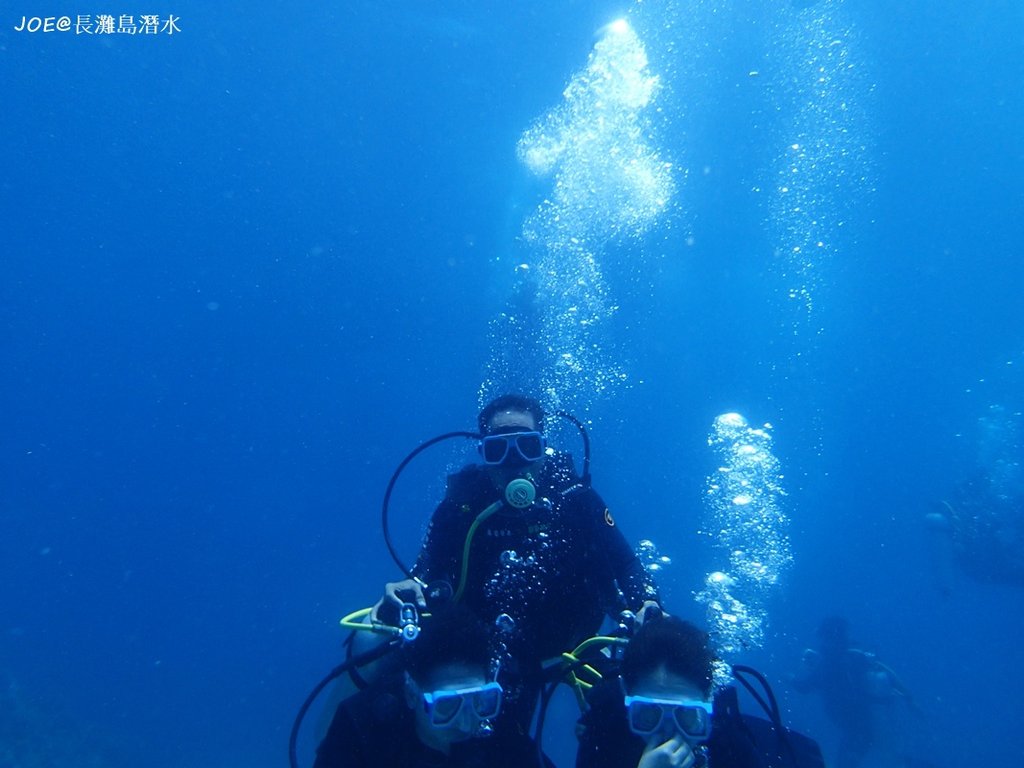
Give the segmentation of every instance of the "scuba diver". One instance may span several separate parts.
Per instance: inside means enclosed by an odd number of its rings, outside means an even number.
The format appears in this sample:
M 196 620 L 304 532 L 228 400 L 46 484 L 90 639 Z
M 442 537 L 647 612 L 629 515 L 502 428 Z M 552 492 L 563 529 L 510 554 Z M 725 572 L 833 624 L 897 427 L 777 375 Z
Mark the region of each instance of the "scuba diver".
M 959 484 L 951 498 L 937 502 L 925 517 L 930 555 L 936 587 L 945 596 L 951 593 L 954 581 L 951 566 L 954 562 L 965 575 L 981 583 L 999 583 L 1024 585 L 1024 496 L 1018 487 L 1000 483 L 988 472 L 981 471 Z
M 967 577 L 986 584 L 1024 585 L 1024 438 L 1024 411 L 1019 400 L 1023 383 L 1020 378 L 1011 378 L 999 387 L 1007 389 L 1007 402 L 988 405 L 976 421 L 972 443 L 977 453 L 972 469 L 956 485 L 950 495 L 935 504 L 925 518 L 936 586 L 943 595 L 949 595 L 954 584 L 954 565 Z M 1016 377 L 1024 368 L 1011 362 L 1004 370 Z
M 825 713 L 840 731 L 836 768 L 856 768 L 879 739 L 879 729 L 883 719 L 892 721 L 892 705 L 900 700 L 916 711 L 911 695 L 892 670 L 870 653 L 850 646 L 848 622 L 843 618 L 835 616 L 823 619 L 817 631 L 820 644 L 819 650 L 807 649 L 803 655 L 804 673 L 791 681 L 795 690 L 802 693 L 817 693 L 821 698 Z
M 385 594 L 370 616 L 373 621 L 385 621 L 404 601 L 424 609 L 449 600 L 467 606 L 491 627 L 492 662 L 505 692 L 505 707 L 498 728 L 509 727 L 519 733 L 527 733 L 543 681 L 543 663 L 597 632 L 605 615 L 618 619 L 625 610 L 641 624 L 647 607 L 657 605 L 658 595 L 650 575 L 623 536 L 604 502 L 590 486 L 588 446 L 584 427 L 570 415 L 558 414 L 574 422 L 585 439 L 584 474 L 577 474 L 571 457 L 548 446 L 544 432 L 546 415 L 538 400 L 510 393 L 489 403 L 478 416 L 478 447 L 482 463 L 469 465 L 448 478 L 446 495 L 433 514 L 419 556 L 404 581 L 386 584 Z
M 707 634 L 695 626 L 672 615 L 648 619 L 625 646 L 616 675 L 606 675 L 586 695 L 589 707 L 579 722 L 580 744 L 576 764 L 577 768 L 783 768 L 824 768 L 820 750 L 814 741 L 782 726 L 777 705 L 765 681 L 748 667 L 733 667 L 735 678 L 748 687 L 747 673 L 759 678 L 768 697 L 767 703 L 751 686 L 747 688 L 764 707 L 772 721 L 740 713 L 736 688 L 729 686 L 714 692 L 715 660 Z
M 328 732 L 318 748 L 314 768 L 368 768 L 372 766 L 491 768 L 551 768 L 552 764 L 540 754 L 530 737 L 509 731 L 492 735 L 492 723 L 502 709 L 503 689 L 490 674 L 489 634 L 486 627 L 465 607 L 449 603 L 425 618 L 414 642 L 405 643 L 395 655 L 399 657 L 399 673 L 381 677 L 338 705 Z

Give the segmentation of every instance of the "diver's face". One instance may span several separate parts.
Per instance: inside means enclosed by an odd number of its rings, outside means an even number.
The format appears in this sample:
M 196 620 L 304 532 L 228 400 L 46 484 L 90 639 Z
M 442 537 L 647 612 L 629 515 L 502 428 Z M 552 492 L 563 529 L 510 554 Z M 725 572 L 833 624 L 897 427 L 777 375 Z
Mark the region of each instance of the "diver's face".
M 627 691 L 628 695 L 670 701 L 705 700 L 706 696 L 700 687 L 686 678 L 671 672 L 663 665 L 654 671 L 638 679 L 632 689 Z M 665 717 L 658 732 L 652 735 L 649 740 L 657 744 L 663 743 L 677 733 L 670 718 Z
M 481 666 L 462 663 L 452 663 L 442 665 L 430 671 L 421 682 L 409 680 L 406 688 L 408 705 L 413 709 L 416 732 L 422 742 L 433 749 L 447 754 L 451 744 L 471 739 L 478 735 L 481 721 L 469 704 L 457 708 L 457 713 L 449 718 L 432 716 L 424 702 L 423 693 L 428 692 L 434 693 L 469 689 L 484 685 L 488 682 L 485 669 Z

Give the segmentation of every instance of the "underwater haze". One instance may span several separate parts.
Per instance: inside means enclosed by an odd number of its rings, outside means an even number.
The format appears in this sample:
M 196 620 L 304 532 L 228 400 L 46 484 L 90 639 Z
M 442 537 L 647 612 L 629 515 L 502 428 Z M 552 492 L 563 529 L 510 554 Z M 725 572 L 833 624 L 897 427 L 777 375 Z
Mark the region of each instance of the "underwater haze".
M 341 616 L 376 602 L 385 582 L 401 577 L 381 534 L 381 499 L 394 469 L 419 443 L 450 430 L 472 430 L 482 401 L 522 389 L 588 423 L 595 485 L 658 579 L 666 609 L 709 627 L 726 662 L 752 664 L 771 679 L 787 724 L 819 740 L 831 764 L 839 736 L 816 700 L 789 685 L 826 615 L 848 618 L 854 641 L 896 671 L 916 705 L 868 754 L 863 768 L 1024 765 L 1024 652 L 1024 307 L 1024 6 L 1019 1 L 567 0 L 212 4 L 186 0 L 153 5 L 54 2 L 6 6 L 0 16 L 0 212 L 0 768 L 284 766 L 293 718 L 307 693 L 343 657 Z M 472 446 L 451 440 L 420 455 L 400 477 L 390 513 L 394 546 L 411 562 L 448 473 L 472 456 Z M 562 701 L 545 727 L 545 746 L 561 766 L 573 765 L 573 713 Z M 299 764 L 311 765 L 325 707 L 315 705 L 300 734 Z M 582 458 L 575 430 L 558 428 L 551 440 Z M 983 476 L 994 501 L 957 502 Z

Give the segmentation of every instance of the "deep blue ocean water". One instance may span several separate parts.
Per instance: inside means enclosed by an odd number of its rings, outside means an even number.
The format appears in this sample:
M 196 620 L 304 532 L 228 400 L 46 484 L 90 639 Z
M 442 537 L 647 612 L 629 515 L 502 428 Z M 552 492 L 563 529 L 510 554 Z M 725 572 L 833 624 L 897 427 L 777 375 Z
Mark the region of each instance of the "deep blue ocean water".
M 815 704 L 784 685 L 823 615 L 846 615 L 857 640 L 899 672 L 923 711 L 912 727 L 916 754 L 935 765 L 1020 766 L 1024 737 L 1014 726 L 1024 705 L 1022 586 L 955 578 L 948 597 L 934 590 L 923 516 L 978 464 L 979 421 L 993 404 L 1021 412 L 1024 392 L 1008 361 L 1022 365 L 1024 7 L 1019 2 L 678 0 L 671 2 L 368 2 L 221 7 L 185 0 L 151 9 L 178 18 L 179 33 L 147 36 L 15 32 L 23 16 L 150 13 L 150 8 L 55 2 L 6 6 L 0 19 L 0 147 L 0 276 L 0 680 L 38 759 L 1 765 L 150 765 L 156 768 L 284 764 L 290 722 L 308 689 L 341 658 L 339 616 L 375 600 L 384 581 L 397 577 L 379 531 L 380 496 L 395 465 L 419 442 L 446 430 L 471 429 L 486 368 L 499 352 L 493 323 L 515 290 L 515 265 L 537 256 L 522 240 L 523 223 L 552 189 L 516 159 L 521 134 L 555 105 L 610 21 L 626 14 L 662 83 L 649 139 L 674 167 L 675 191 L 663 217 L 640 236 L 611 241 L 600 254 L 613 314 L 593 336 L 628 382 L 605 393 L 570 393 L 592 427 L 595 483 L 631 540 L 652 539 L 673 562 L 660 575 L 668 609 L 701 620 L 693 595 L 720 555 L 700 535 L 706 479 L 717 465 L 706 441 L 714 416 L 732 410 L 771 426 L 795 562 L 769 597 L 766 641 L 743 657 L 775 680 L 788 720 L 834 752 L 835 734 Z M 408 470 L 395 511 L 396 541 L 409 560 L 457 452 L 438 449 Z M 778 202 L 792 137 L 805 147 L 801 212 Z M 793 262 L 788 250 L 814 226 L 827 245 Z M 571 749 L 571 728 L 549 722 L 547 738 L 559 756 Z M 300 745 L 310 764 L 315 716 Z

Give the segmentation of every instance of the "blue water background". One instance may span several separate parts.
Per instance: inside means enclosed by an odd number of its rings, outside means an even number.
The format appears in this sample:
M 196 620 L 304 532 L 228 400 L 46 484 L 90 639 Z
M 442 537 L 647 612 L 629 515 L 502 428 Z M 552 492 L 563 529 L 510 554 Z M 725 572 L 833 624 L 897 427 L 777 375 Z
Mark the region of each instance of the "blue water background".
M 157 10 L 180 16 L 180 35 L 105 39 L 13 32 L 23 14 L 133 13 L 135 7 L 7 6 L 1 19 L 0 240 L 0 672 L 35 709 L 49 737 L 102 744 L 112 766 L 282 765 L 291 719 L 309 688 L 340 658 L 339 615 L 374 601 L 383 582 L 397 575 L 379 535 L 380 496 L 395 465 L 418 442 L 446 430 L 471 428 L 484 367 L 494 350 L 487 328 L 511 290 L 521 222 L 545 192 L 516 161 L 515 143 L 584 63 L 598 29 L 630 7 L 607 2 L 248 4 L 243 9 L 182 0 Z M 847 615 L 858 640 L 897 669 L 924 711 L 920 755 L 939 765 L 1020 766 L 1024 737 L 1013 725 L 1024 705 L 1022 588 L 959 580 L 948 599 L 932 591 L 921 520 L 972 462 L 971 429 L 989 402 L 983 388 L 1024 345 L 1022 309 L 1024 11 L 1018 2 L 845 2 L 866 80 L 854 96 L 871 115 L 862 126 L 873 179 L 831 256 L 821 264 L 812 320 L 784 297 L 765 209 L 753 191 L 776 153 L 780 115 L 750 72 L 787 66 L 773 25 L 798 13 L 783 2 L 692 3 L 723 21 L 692 79 L 668 83 L 684 109 L 662 126 L 661 147 L 688 169 L 674 225 L 621 252 L 606 276 L 623 309 L 606 335 L 633 383 L 592 406 L 595 482 L 630 539 L 651 538 L 675 561 L 661 578 L 669 609 L 700 619 L 691 597 L 716 556 L 697 536 L 705 478 L 716 466 L 705 442 L 712 418 L 729 409 L 774 426 L 775 449 L 785 471 L 795 564 L 773 602 L 766 646 L 748 658 L 776 680 L 789 720 L 833 749 L 835 736 L 812 700 L 796 697 L 782 683 L 825 614 Z M 409 471 L 396 513 L 396 541 L 410 559 L 453 454 L 442 449 Z M 673 17 L 685 42 L 686 2 L 633 8 L 655 67 L 672 58 L 660 21 Z M 549 724 L 548 736 L 562 755 L 572 736 Z M 301 754 L 310 761 L 311 724 Z

